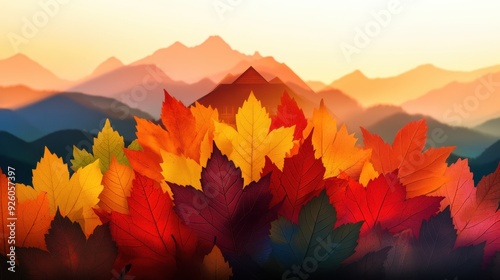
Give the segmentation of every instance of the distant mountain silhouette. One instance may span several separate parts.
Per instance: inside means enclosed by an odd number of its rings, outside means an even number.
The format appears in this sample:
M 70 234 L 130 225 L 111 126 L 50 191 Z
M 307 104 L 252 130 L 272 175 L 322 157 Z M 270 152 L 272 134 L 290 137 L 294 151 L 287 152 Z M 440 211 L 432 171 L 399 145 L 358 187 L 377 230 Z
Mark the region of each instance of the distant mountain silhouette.
M 487 121 L 479 125 L 474 127 L 474 130 L 479 131 L 483 133 L 493 135 L 499 137 L 500 137 L 500 118 L 496 118 Z
M 463 82 L 469 82 L 487 74 L 500 71 L 500 65 L 484 68 L 469 72 L 459 71 L 451 71 L 442 69 L 429 64 L 425 64 L 396 76 L 384 78 L 367 78 L 361 71 L 357 70 L 331 83 L 330 86 L 341 90 L 359 101 L 364 106 L 369 106 L 379 104 L 391 104 L 396 105 L 419 97 L 434 89 L 442 87 L 454 81 Z
M 33 60 L 22 54 L 16 54 L 16 55 L 0 61 L 0 82 L 0 86 L 4 87 L 13 86 L 24 85 L 31 88 L 39 90 L 59 90 L 69 85 L 70 82 L 60 78 Z
M 391 105 L 377 105 L 364 109 L 360 111 L 356 111 L 356 114 L 353 114 L 346 118 L 345 122 L 350 131 L 354 132 L 358 135 L 362 135 L 361 134 L 360 126 L 366 128 L 371 126 L 380 121 L 389 117 L 397 114 L 401 114 L 406 113 L 400 107 Z
M 331 88 L 327 88 L 323 90 L 318 92 L 316 98 L 319 99 L 323 99 L 325 105 L 337 118 L 339 123 L 344 123 L 348 124 L 350 119 L 363 113 L 363 109 L 360 104 L 356 100 L 345 94 L 339 90 Z M 319 101 L 315 103 L 319 105 Z
M 469 162 L 469 166 L 474 175 L 474 180 L 476 184 L 481 180 L 483 176 L 489 175 L 495 171 L 500 162 L 500 139 L 485 150 L 485 151 L 475 158 L 468 158 Z M 468 157 L 459 156 L 452 154 L 448 159 L 448 164 L 454 163 L 460 158 L 464 159 Z
M 28 105 L 39 101 L 50 96 L 57 94 L 57 91 L 49 91 L 35 90 L 23 85 L 18 86 L 0 87 L 0 108 L 7 109 L 16 109 L 20 107 Z
M 7 109 L 0 109 L 0 131 L 4 131 L 17 136 L 21 138 L 31 140 L 36 139 L 44 135 L 46 133 L 42 130 L 41 130 L 24 118 L 22 115 L 15 111 Z
M 307 84 L 313 91 L 318 92 L 326 89 L 324 88 L 327 88 L 327 85 L 324 83 L 320 81 L 306 81 Z
M 91 76 L 96 77 L 107 73 L 124 66 L 124 64 L 119 60 L 115 57 L 111 57 L 106 60 L 97 66 L 97 68 L 92 72 Z
M 472 126 L 477 125 L 493 118 L 500 117 L 500 94 L 497 93 L 500 89 L 496 84 L 500 79 L 500 71 L 492 74 L 487 74 L 471 82 L 464 83 L 452 82 L 441 88 L 433 90 L 418 98 L 410 101 L 405 102 L 402 106 L 406 111 L 412 114 L 424 114 L 432 117 L 441 122 L 453 125 L 468 126 Z M 487 85 L 490 80 L 491 84 Z
M 102 127 L 106 118 L 109 118 L 112 124 L 122 135 L 126 139 L 135 139 L 135 124 L 134 115 L 148 119 L 153 119 L 150 115 L 109 98 L 85 95 L 78 93 L 60 93 L 33 104 L 18 109 L 14 111 L 10 110 L 0 110 L 2 117 L 2 121 L 0 124 L 0 131 L 5 131 L 10 133 L 27 141 L 31 141 L 50 133 L 61 130 L 71 129 L 75 129 L 87 131 L 96 134 Z
M 233 83 L 224 84 L 220 84 L 212 91 L 198 100 L 200 104 L 217 108 L 219 113 L 220 119 L 228 123 L 235 123 L 235 115 L 249 95 L 251 91 L 267 110 L 270 115 L 276 114 L 277 107 L 280 103 L 282 94 L 286 91 L 299 105 L 305 112 L 311 113 L 315 105 L 310 101 L 298 95 L 289 87 L 283 83 L 279 83 L 280 79 L 274 79 L 272 83 L 268 82 L 261 74 L 252 67 L 249 67 L 246 71 L 234 79 Z
M 441 123 L 429 117 L 418 115 L 410 115 L 403 113 L 399 113 L 390 116 L 366 128 L 369 132 L 378 134 L 387 142 L 392 143 L 393 140 L 398 130 L 410 122 L 425 118 L 427 121 L 428 127 L 428 141 L 434 142 L 435 146 L 457 146 L 453 153 L 459 156 L 471 157 L 475 157 L 482 153 L 484 150 L 498 140 L 496 137 L 478 132 L 471 129 L 460 127 L 452 127 Z M 445 136 L 441 136 L 433 138 L 433 131 L 436 131 Z M 445 139 L 442 143 L 438 143 L 441 139 Z
M 116 99 L 126 104 L 131 107 L 136 107 L 150 114 L 155 117 L 159 117 L 162 103 L 164 98 L 163 91 L 165 89 L 173 96 L 181 101 L 185 104 L 190 104 L 214 88 L 215 84 L 208 79 L 204 79 L 194 84 L 187 84 L 183 82 L 174 81 L 155 65 L 136 65 L 134 66 L 123 66 L 105 74 L 86 81 L 71 88 L 70 91 L 82 92 L 94 95 L 104 96 Z
M 204 78 L 226 71 L 243 60 L 250 61 L 261 58 L 260 54 L 246 55 L 234 50 L 219 36 L 211 36 L 200 45 L 192 47 L 188 47 L 179 42 L 177 42 L 166 48 L 158 50 L 151 55 L 132 63 L 132 65 L 140 65 L 155 64 L 168 76 L 175 80 L 183 81 L 187 83 L 195 83 Z

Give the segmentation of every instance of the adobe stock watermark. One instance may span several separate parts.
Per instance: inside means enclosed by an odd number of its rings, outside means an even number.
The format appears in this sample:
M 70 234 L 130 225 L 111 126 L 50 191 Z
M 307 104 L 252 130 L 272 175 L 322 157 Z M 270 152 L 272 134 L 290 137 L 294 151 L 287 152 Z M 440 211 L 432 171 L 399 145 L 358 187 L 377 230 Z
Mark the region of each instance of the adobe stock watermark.
M 398 15 L 404 9 L 399 0 L 390 0 L 387 4 L 386 9 L 379 10 L 378 12 L 370 11 L 372 19 L 365 23 L 363 27 L 356 27 L 352 43 L 341 42 L 339 46 L 347 62 L 350 63 L 354 54 L 359 54 L 364 49 L 369 46 L 373 39 L 382 33 L 383 28 L 387 27 L 391 22 L 394 15 Z
M 37 36 L 42 28 L 46 27 L 49 23 L 51 19 L 58 15 L 61 9 L 61 6 L 67 4 L 72 0 L 39 0 L 38 5 L 39 9 L 32 14 L 31 17 L 23 17 L 21 27 L 18 33 L 13 32 L 9 32 L 7 35 L 9 41 L 12 47 L 16 53 L 19 52 L 20 46 L 24 44 L 28 44 L 30 40 Z
M 314 248 L 313 252 L 313 256 L 305 257 L 301 265 L 294 264 L 289 270 L 285 271 L 282 275 L 282 280 L 303 280 L 308 279 L 310 275 L 317 271 L 319 264 L 327 259 L 332 253 L 340 244 L 332 241 L 331 233 L 325 239 L 318 237 L 317 238 L 318 245 Z
M 487 78 L 483 77 L 479 78 L 478 84 L 475 88 L 473 93 L 467 96 L 459 103 L 453 103 L 452 107 L 444 112 L 442 116 L 445 123 L 450 124 L 454 126 L 460 126 L 464 123 L 462 122 L 472 116 L 470 115 L 480 109 L 481 103 L 489 99 L 493 94 L 497 93 L 496 90 L 500 85 L 500 81 L 493 81 L 493 74 L 488 74 Z
M 212 2 L 212 5 L 220 20 L 222 21 L 225 19 L 224 15 L 225 13 L 233 11 L 236 7 L 240 6 L 243 1 L 244 0 L 216 0 Z

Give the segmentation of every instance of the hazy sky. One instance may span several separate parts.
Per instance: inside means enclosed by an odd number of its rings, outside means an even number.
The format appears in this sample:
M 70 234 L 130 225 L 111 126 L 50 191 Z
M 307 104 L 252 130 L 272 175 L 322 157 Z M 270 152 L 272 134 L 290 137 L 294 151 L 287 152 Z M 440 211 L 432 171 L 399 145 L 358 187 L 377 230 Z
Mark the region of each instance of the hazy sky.
M 263 55 L 270 55 L 289 66 L 305 80 L 321 80 L 328 83 L 339 77 L 359 68 L 369 76 L 388 76 L 400 73 L 421 64 L 432 63 L 445 69 L 468 70 L 500 63 L 500 0 L 472 1 L 432 0 L 369 1 L 363 0 L 325 1 L 286 0 L 59 0 L 15 1 L 3 1 L 0 5 L 0 59 L 11 56 L 18 51 L 29 56 L 63 78 L 74 79 L 87 75 L 101 62 L 112 55 L 126 63 L 130 63 L 178 40 L 190 47 L 199 44 L 211 35 L 219 35 L 235 49 L 248 54 L 258 51 Z M 374 15 L 382 10 L 381 23 L 377 23 Z M 390 14 L 390 18 L 382 16 Z

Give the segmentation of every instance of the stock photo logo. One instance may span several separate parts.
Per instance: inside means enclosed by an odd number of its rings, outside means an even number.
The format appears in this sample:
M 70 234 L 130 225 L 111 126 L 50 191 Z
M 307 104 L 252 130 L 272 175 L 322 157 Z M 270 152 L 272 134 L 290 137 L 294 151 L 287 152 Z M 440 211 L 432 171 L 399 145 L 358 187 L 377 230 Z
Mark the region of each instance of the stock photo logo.
M 2 4 L 0 36 L 0 279 L 291 279 L 500 279 L 500 58 L 498 51 L 499 3 L 487 0 L 475 3 L 444 0 L 439 2 L 398 0 L 309 2 L 294 0 L 106 1 L 90 0 L 10 1 Z

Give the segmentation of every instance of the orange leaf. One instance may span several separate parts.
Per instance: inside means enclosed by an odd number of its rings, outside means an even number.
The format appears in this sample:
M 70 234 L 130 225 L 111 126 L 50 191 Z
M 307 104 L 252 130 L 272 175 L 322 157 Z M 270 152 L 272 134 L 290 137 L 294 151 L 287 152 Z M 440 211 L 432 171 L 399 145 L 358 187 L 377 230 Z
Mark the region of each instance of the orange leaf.
M 407 187 L 407 197 L 409 198 L 430 193 L 438 189 L 446 183 L 446 179 L 444 175 L 447 167 L 446 160 L 454 148 L 453 147 L 431 148 L 422 153 L 425 145 L 427 129 L 427 125 L 424 119 L 419 121 L 410 123 L 401 129 L 397 134 L 392 146 L 384 142 L 380 136 L 371 134 L 362 128 L 365 146 L 372 150 L 372 154 L 371 161 L 376 171 L 382 174 L 387 174 L 399 169 L 398 175 L 401 181 Z
M 127 199 L 130 195 L 130 191 L 132 186 L 132 181 L 134 177 L 134 173 L 132 169 L 126 165 L 120 163 L 113 157 L 109 168 L 103 176 L 102 183 L 104 187 L 99 197 L 100 200 L 99 207 L 109 212 L 113 211 L 125 214 L 128 214 L 128 206 Z
M 314 110 L 312 120 L 304 131 L 304 138 L 311 133 L 311 130 L 314 129 L 312 139 L 315 150 L 316 159 L 321 157 L 326 170 L 324 178 L 329 178 L 337 176 L 343 172 L 355 179 L 359 178 L 361 172 L 365 163 L 370 157 L 371 151 L 356 147 L 356 139 L 353 134 L 349 134 L 344 124 L 338 130 L 335 118 L 330 114 L 322 101 L 319 108 Z
M 41 192 L 35 200 L 29 200 L 19 203 L 17 211 L 18 211 L 18 216 L 16 232 L 16 245 L 19 247 L 35 247 L 41 249 L 46 250 L 45 238 L 45 234 L 48 233 L 53 216 L 50 213 L 48 196 L 46 192 Z

